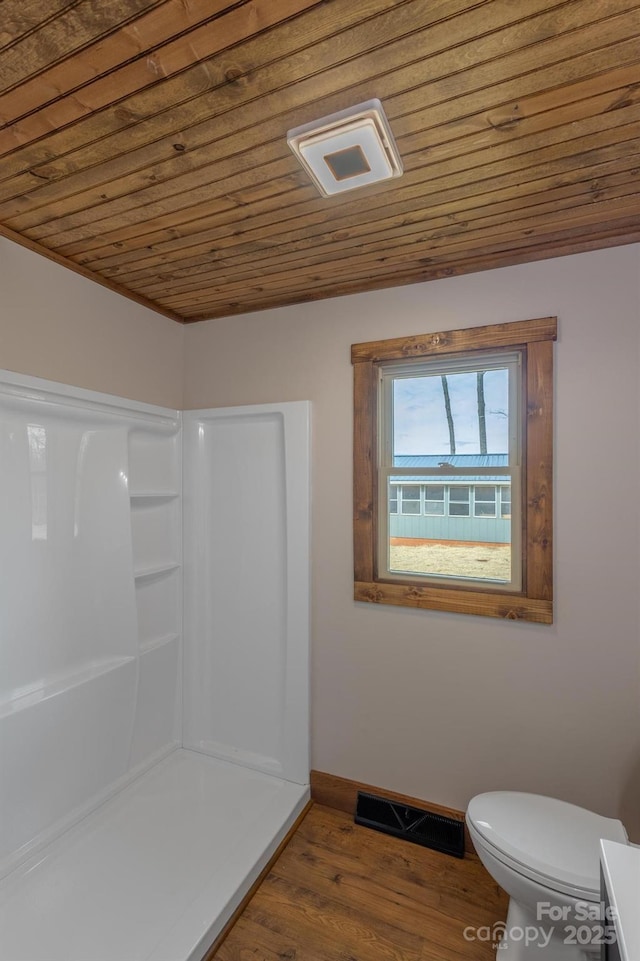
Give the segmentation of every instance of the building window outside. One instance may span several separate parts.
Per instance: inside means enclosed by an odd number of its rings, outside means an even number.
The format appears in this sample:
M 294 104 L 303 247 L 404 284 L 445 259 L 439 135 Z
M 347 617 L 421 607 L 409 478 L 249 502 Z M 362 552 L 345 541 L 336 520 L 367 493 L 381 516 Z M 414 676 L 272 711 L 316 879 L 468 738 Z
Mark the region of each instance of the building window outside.
M 448 515 L 481 518 L 494 518 L 499 516 L 507 520 L 511 515 L 511 507 L 510 486 L 504 484 L 501 488 L 485 485 L 472 487 L 461 485 L 454 487 L 447 485 L 403 485 L 391 480 L 389 496 L 389 513 L 440 517 Z M 498 490 L 501 490 L 500 514 L 497 513 Z M 470 507 L 473 498 L 473 514 Z
M 421 505 L 420 486 L 416 485 L 402 485 L 399 489 L 401 507 L 399 511 L 403 514 L 409 514 L 416 515 L 421 513 Z
M 470 512 L 470 489 L 468 486 L 450 487 L 449 494 L 449 514 L 452 516 L 469 516 Z
M 424 512 L 426 515 L 441 516 L 445 514 L 445 487 L 441 485 L 427 485 L 425 489 L 425 508 Z
M 474 489 L 474 517 L 496 517 L 496 486 L 479 487 L 477 485 Z
M 355 376 L 354 512 L 355 598 L 359 600 L 526 619 L 546 623 L 552 621 L 551 538 L 551 432 L 552 342 L 556 336 L 555 318 L 354 345 L 352 351 Z M 487 545 L 502 557 L 500 564 L 487 564 Z M 406 557 L 401 553 L 406 539 L 418 545 Z M 436 542 L 440 551 L 428 553 L 429 541 Z M 399 529 L 400 515 L 409 515 Z

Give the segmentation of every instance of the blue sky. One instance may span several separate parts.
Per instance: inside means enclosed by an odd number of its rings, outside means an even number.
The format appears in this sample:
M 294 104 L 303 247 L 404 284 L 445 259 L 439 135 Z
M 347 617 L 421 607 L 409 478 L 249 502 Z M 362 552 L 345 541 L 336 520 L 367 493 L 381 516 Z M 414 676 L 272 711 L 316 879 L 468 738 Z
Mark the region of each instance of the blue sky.
M 451 454 L 441 375 L 394 379 L 394 454 Z M 479 443 L 476 372 L 447 375 L 455 433 L 457 454 L 480 453 Z M 485 410 L 488 453 L 505 453 L 508 449 L 508 370 L 488 370 L 484 376 Z

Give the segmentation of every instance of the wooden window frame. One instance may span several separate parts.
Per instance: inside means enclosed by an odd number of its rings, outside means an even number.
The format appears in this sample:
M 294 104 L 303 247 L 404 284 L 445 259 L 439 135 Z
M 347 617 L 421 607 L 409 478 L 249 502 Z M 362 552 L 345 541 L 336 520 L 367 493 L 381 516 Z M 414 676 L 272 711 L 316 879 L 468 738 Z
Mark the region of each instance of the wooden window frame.
M 351 347 L 351 358 L 354 369 L 354 597 L 356 601 L 465 613 L 550 624 L 553 619 L 552 521 L 553 389 L 553 342 L 557 337 L 557 318 L 548 317 L 537 319 L 356 344 Z M 523 449 L 522 518 L 522 590 L 514 592 L 474 586 L 422 585 L 394 578 L 393 583 L 377 575 L 377 505 L 379 386 L 380 367 L 386 362 L 460 354 L 496 348 L 518 350 L 522 356 L 522 413 L 521 434 Z

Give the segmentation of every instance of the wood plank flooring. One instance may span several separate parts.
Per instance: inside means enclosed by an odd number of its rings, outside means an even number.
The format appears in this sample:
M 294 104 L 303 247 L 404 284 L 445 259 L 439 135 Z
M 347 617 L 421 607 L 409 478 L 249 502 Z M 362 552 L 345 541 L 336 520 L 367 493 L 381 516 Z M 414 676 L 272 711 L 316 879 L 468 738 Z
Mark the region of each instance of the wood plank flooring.
M 465 939 L 465 928 L 489 925 L 506 917 L 507 899 L 476 858 L 458 859 L 355 825 L 350 815 L 315 803 L 211 961 L 489 961 L 496 956 L 490 942 Z

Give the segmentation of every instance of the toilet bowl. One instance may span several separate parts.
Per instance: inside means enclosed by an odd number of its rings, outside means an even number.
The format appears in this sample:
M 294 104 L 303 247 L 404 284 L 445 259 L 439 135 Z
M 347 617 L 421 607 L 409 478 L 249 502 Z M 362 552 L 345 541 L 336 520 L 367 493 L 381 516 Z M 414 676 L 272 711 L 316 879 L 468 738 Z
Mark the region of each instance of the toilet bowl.
M 581 961 L 599 957 L 604 936 L 600 890 L 599 840 L 606 839 L 628 844 L 626 831 L 620 821 L 603 817 L 579 807 L 551 798 L 519 792 L 491 792 L 474 797 L 467 808 L 466 822 L 479 858 L 491 875 L 510 897 L 508 913 L 497 958 L 504 961 Z

